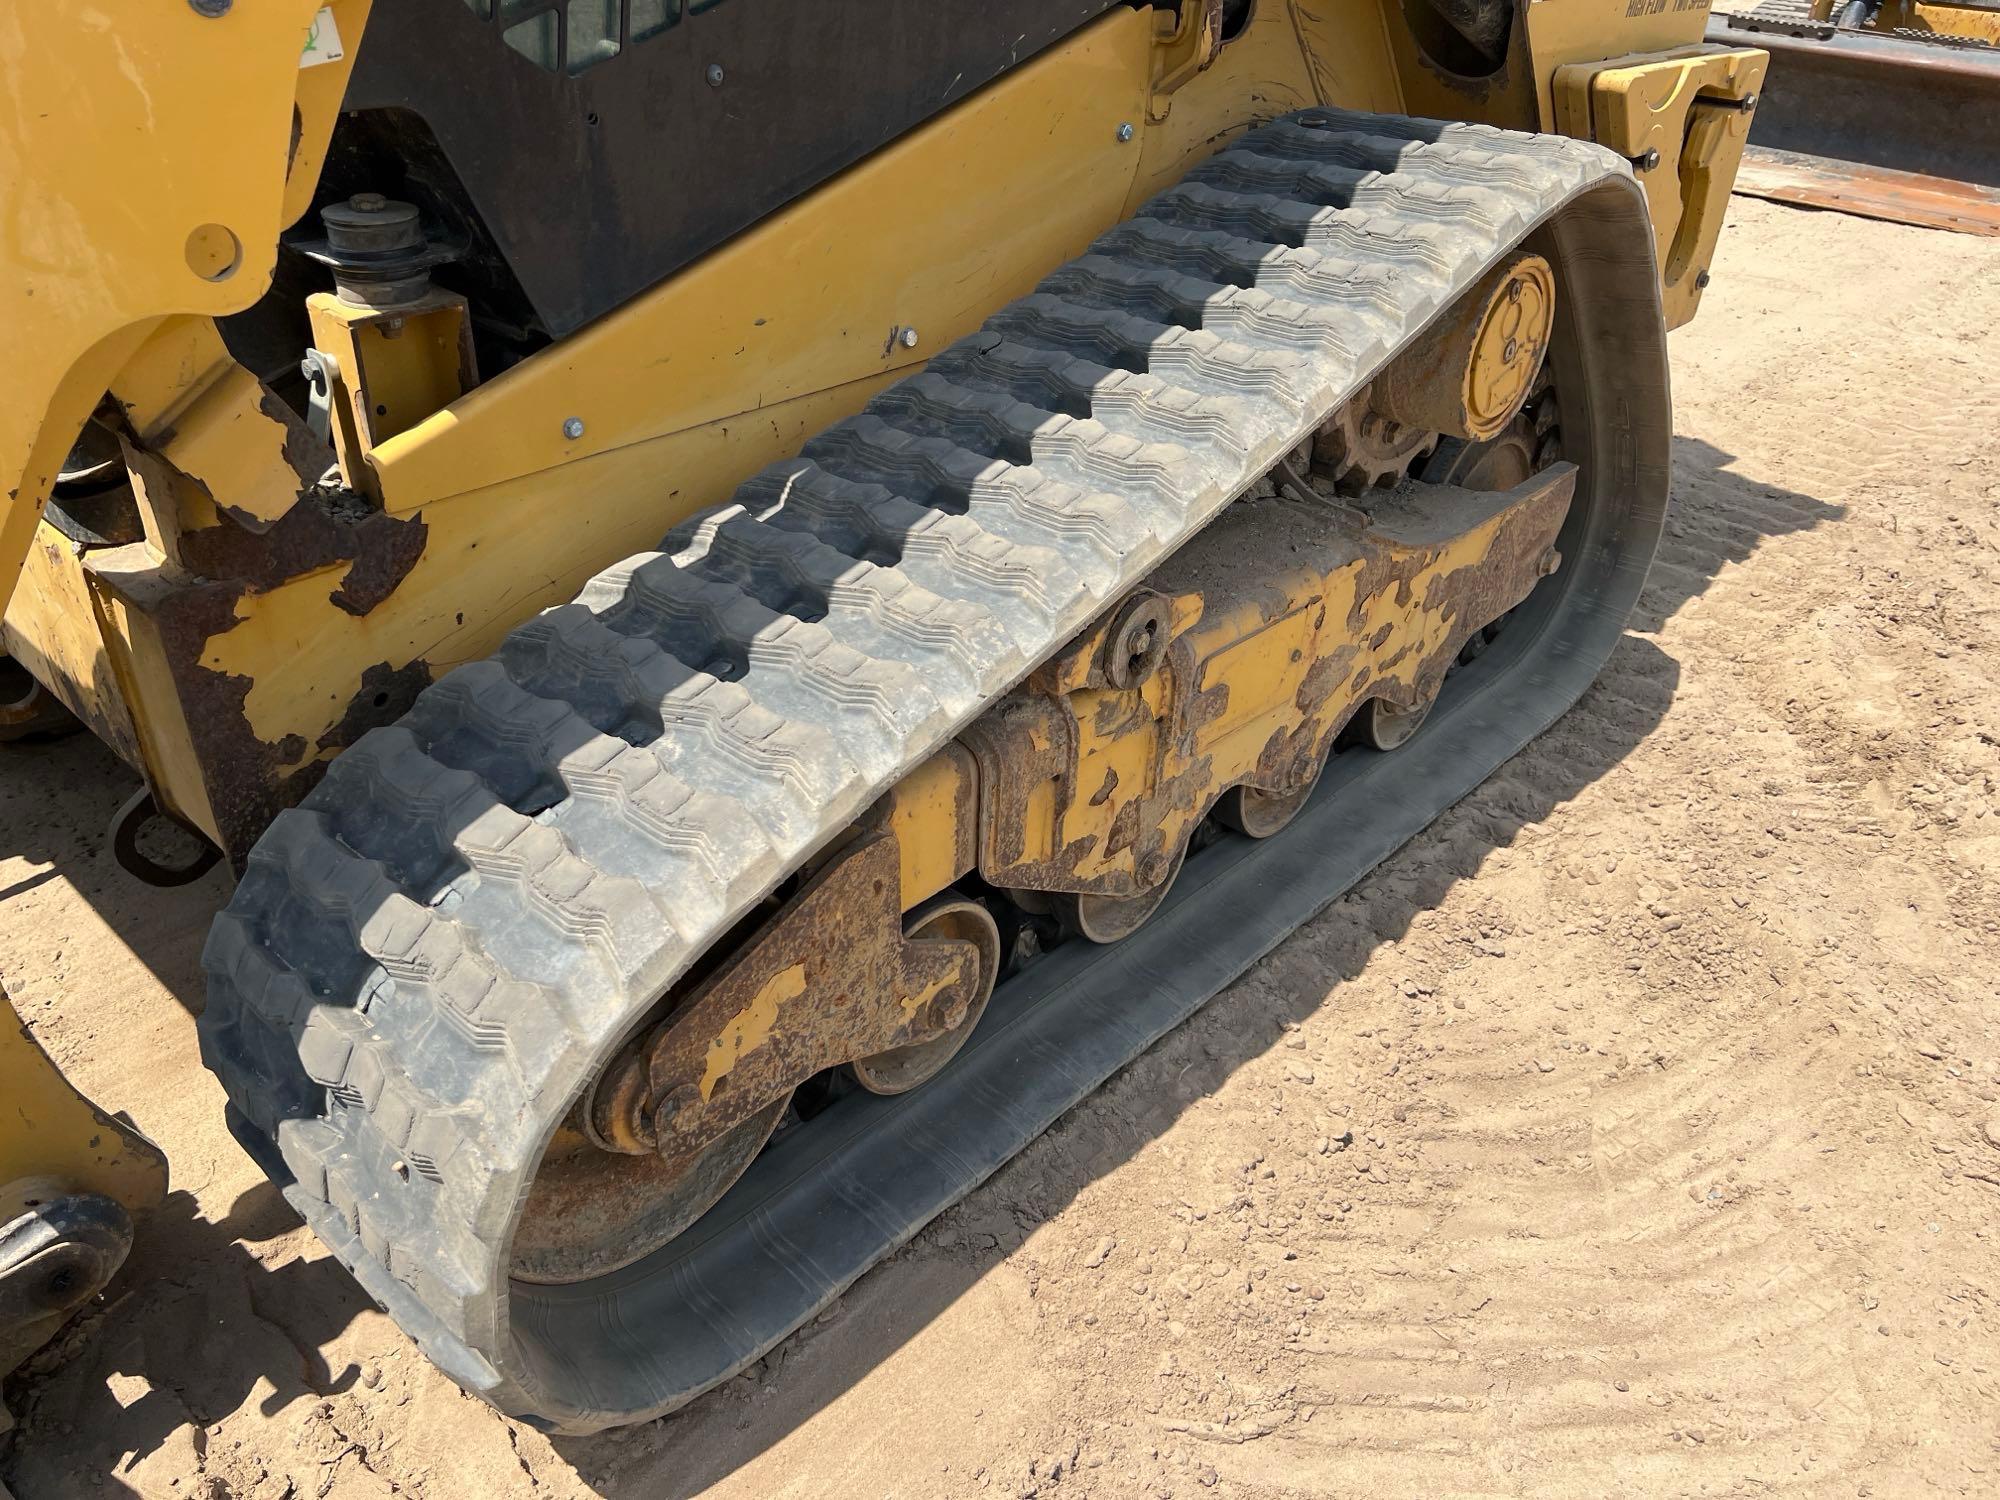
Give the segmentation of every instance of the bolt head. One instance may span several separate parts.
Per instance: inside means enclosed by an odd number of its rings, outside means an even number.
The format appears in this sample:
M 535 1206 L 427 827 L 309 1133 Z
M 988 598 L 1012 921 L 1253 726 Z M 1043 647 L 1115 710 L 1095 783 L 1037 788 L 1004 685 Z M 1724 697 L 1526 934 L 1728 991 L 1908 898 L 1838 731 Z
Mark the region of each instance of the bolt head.
M 1659 151 L 1655 148 L 1650 148 L 1633 163 L 1639 171 L 1651 171 L 1658 167 L 1661 159 Z
M 1519 351 L 1518 341 L 1514 336 L 1510 336 L 1506 339 L 1503 349 L 1503 362 L 1510 363 L 1515 360 Z
M 1121 122 L 1116 128 L 1116 138 L 1119 143 L 1128 143 L 1135 138 L 1135 127 L 1129 122 Z
M 915 348 L 919 341 L 918 331 L 913 327 L 904 327 L 899 334 L 899 342 L 906 348 Z
M 231 9 L 233 0 L 189 0 L 190 8 L 205 18 L 218 18 L 224 15 Z
M 387 207 L 388 201 L 385 195 L 378 192 L 362 192 L 351 195 L 347 205 L 356 212 L 369 213 L 379 212 Z
M 1705 288 L 1710 284 L 1711 274 L 1709 270 L 1704 269 L 1696 274 L 1695 283 L 1697 288 Z
M 569 417 L 562 423 L 562 430 L 564 437 L 570 440 L 580 439 L 585 430 L 585 425 L 582 419 L 577 417 Z
M 709 86 L 718 88 L 723 83 L 725 75 L 722 66 L 718 63 L 711 63 L 706 67 L 704 76 Z

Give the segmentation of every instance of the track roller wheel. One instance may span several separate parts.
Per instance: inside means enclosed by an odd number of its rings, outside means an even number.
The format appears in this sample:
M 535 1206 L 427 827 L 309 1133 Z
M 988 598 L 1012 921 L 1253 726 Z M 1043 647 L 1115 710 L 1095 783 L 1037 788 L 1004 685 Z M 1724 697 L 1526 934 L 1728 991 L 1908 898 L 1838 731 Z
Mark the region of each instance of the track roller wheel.
M 905 936 L 911 941 L 956 941 L 972 943 L 979 951 L 979 971 L 971 997 L 943 996 L 937 1001 L 959 1009 L 959 1017 L 944 1033 L 928 1041 L 886 1051 L 851 1062 L 848 1067 L 856 1081 L 867 1091 L 884 1096 L 905 1093 L 934 1077 L 962 1047 L 977 1026 L 996 985 L 1000 965 L 1001 947 L 998 923 L 983 904 L 965 897 L 945 896 L 917 910 L 905 924 Z
M 511 1274 L 515 1280 L 540 1284 L 580 1283 L 630 1264 L 673 1240 L 717 1202 L 744 1172 L 783 1119 L 790 1096 L 779 1099 L 714 1142 L 687 1171 L 669 1178 L 667 1165 L 656 1157 L 606 1151 L 569 1123 L 555 1132 L 536 1174 L 513 1242 Z
M 1429 715 L 1435 701 L 1435 696 L 1409 708 L 1400 708 L 1379 697 L 1370 699 L 1355 717 L 1352 732 L 1353 742 L 1384 752 L 1399 748 L 1411 738 Z
M 1302 785 L 1290 791 L 1278 792 L 1258 788 L 1245 784 L 1230 788 L 1216 803 L 1216 815 L 1224 825 L 1251 838 L 1268 838 L 1287 826 L 1309 801 L 1324 761 Z
M 1082 893 L 1051 893 L 1051 907 L 1066 932 L 1098 944 L 1114 944 L 1135 932 L 1153 915 L 1170 891 L 1180 871 L 1185 855 L 1185 845 L 1173 855 L 1170 867 L 1152 888 L 1137 895 L 1120 897 Z

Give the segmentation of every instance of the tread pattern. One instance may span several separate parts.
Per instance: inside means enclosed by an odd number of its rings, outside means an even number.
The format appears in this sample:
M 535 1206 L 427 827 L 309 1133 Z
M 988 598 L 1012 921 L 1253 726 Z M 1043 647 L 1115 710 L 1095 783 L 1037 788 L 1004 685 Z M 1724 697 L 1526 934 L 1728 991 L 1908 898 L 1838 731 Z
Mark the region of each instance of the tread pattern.
M 546 1134 L 635 1017 L 750 905 L 1252 483 L 1520 237 L 1576 196 L 1630 169 L 1610 152 L 1572 140 L 1319 109 L 1254 130 L 908 378 L 640 556 L 599 575 L 577 600 L 521 625 L 491 659 L 456 670 L 334 762 L 318 790 L 271 825 L 207 945 L 203 1057 L 224 1081 L 243 1138 L 333 1250 L 444 1369 L 503 1409 L 553 1425 L 604 1426 L 583 1381 L 564 1383 L 562 1362 L 525 1357 L 509 1331 L 506 1237 Z

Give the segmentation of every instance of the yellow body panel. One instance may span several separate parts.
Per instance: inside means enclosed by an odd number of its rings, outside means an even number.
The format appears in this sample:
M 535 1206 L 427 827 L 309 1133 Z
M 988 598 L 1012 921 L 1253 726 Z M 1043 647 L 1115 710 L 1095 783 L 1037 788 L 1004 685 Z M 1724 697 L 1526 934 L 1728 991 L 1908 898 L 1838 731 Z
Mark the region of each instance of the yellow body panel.
M 180 563 L 183 534 L 218 526 L 217 498 L 256 523 L 272 523 L 295 503 L 301 479 L 286 457 L 287 427 L 267 406 L 268 394 L 259 381 L 229 354 L 212 319 L 179 315 L 159 322 L 110 384 L 110 399 L 121 409 L 141 446 L 194 484 L 176 483 L 162 470 L 135 469 L 135 481 L 148 540 L 163 558 Z
M 1709 0 L 1615 0 L 1608 6 L 1601 0 L 1528 0 L 1525 12 L 1525 29 L 1536 93 L 1537 121 L 1542 129 L 1561 130 L 1554 81 L 1560 69 L 1570 66 L 1694 46 L 1702 42 L 1709 15 Z
M 911 372 L 1118 218 L 1139 164 L 1137 143 L 1117 140 L 1118 125 L 1142 120 L 1148 83 L 1149 22 L 1141 11 L 1118 11 L 758 225 L 638 300 L 541 353 L 374 451 L 373 459 L 387 510 L 399 513 L 831 390 Z M 658 510 L 668 521 L 725 497 L 740 473 L 687 470 L 644 451 L 631 454 L 690 498 Z M 564 435 L 570 417 L 584 424 L 580 439 Z
M 158 594 L 162 569 L 148 544 L 138 543 L 88 553 L 86 571 L 105 632 L 107 656 L 114 678 L 128 686 L 127 700 L 148 782 L 154 787 L 159 805 L 195 828 L 208 832 L 220 827 L 209 792 L 212 767 L 204 765 L 196 749 L 184 700 L 178 692 L 173 656 L 150 609 Z

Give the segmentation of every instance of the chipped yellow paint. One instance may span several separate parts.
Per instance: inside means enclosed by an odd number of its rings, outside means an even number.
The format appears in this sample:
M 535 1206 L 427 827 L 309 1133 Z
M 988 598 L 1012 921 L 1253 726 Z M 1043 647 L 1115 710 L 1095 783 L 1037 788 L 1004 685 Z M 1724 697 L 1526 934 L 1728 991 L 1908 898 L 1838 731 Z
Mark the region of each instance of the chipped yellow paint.
M 1314 628 L 1314 599 L 1306 599 L 1270 623 L 1260 623 L 1204 657 L 1197 682 L 1197 691 L 1226 684 L 1230 695 L 1226 710 L 1205 726 L 1196 743 L 1209 750 L 1234 731 L 1282 713 L 1289 706 L 1317 654 L 1320 632 Z
M 712 1040 L 699 1090 L 705 1103 L 742 1055 L 762 1045 L 775 1030 L 782 1006 L 800 996 L 806 988 L 805 966 L 801 961 L 774 974 Z
M 259 522 L 274 522 L 295 503 L 301 482 L 285 456 L 286 426 L 263 409 L 265 387 L 230 355 L 212 318 L 186 316 L 165 319 L 113 380 L 110 389 L 142 443 L 196 483 L 159 495 L 138 484 L 149 542 L 168 560 L 180 562 L 182 535 L 220 524 L 215 498 Z
M 963 976 L 964 962 L 962 958 L 957 967 L 951 974 L 931 982 L 914 995 L 899 997 L 899 1004 L 907 1017 L 913 1017 L 940 993 L 951 985 L 958 983 Z

